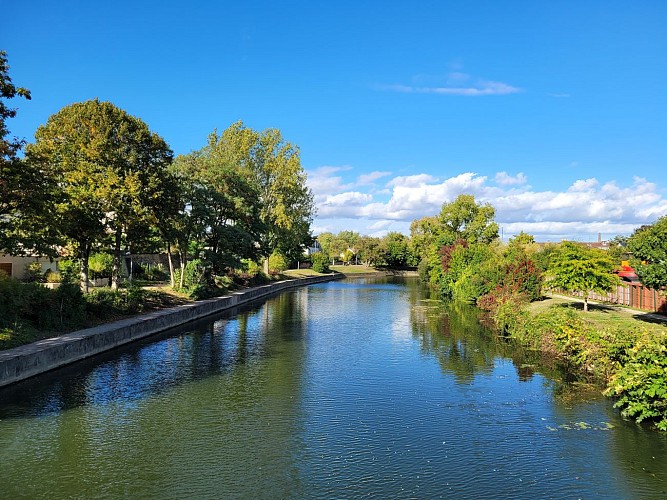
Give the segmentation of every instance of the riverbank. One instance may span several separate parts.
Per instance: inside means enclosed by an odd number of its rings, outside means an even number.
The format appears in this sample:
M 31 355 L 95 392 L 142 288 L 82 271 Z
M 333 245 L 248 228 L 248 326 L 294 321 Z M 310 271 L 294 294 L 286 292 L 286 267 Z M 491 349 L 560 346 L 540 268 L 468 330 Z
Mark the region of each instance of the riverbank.
M 170 328 L 256 300 L 287 289 L 344 278 L 341 274 L 331 274 L 285 280 L 257 287 L 236 291 L 224 296 L 185 304 L 69 333 L 0 352 L 0 387 L 5 386 L 54 369 L 140 339 Z
M 667 323 L 662 316 L 606 304 L 592 303 L 589 312 L 584 312 L 582 304 L 578 299 L 563 296 L 554 296 L 522 308 L 515 304 L 504 304 L 491 314 L 501 331 L 518 341 L 522 346 L 540 351 L 556 358 L 581 377 L 598 382 L 605 387 L 604 394 L 616 400 L 615 406 L 620 409 L 622 414 L 639 422 L 646 420 L 655 423 L 660 430 L 667 431 Z

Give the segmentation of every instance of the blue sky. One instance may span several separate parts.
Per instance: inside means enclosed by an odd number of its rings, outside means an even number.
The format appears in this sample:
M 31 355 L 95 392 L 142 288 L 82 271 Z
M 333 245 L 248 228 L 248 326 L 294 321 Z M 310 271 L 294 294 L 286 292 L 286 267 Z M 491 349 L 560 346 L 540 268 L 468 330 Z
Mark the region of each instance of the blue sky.
M 283 2 L 251 1 L 59 2 L 26 0 L 4 4 L 0 46 L 8 52 L 12 80 L 32 90 L 32 102 L 15 101 L 19 114 L 8 123 L 11 133 L 31 140 L 37 127 L 63 106 L 95 97 L 110 101 L 147 122 L 179 154 L 203 147 L 207 134 L 239 120 L 254 129 L 279 128 L 287 140 L 298 145 L 318 207 L 314 232 L 350 229 L 378 236 L 392 230 L 408 233 L 411 219 L 436 214 L 442 204 L 465 192 L 494 205 L 505 237 L 524 229 L 543 241 L 569 238 L 584 240 L 630 233 L 634 228 L 667 214 L 667 1 L 650 1 L 387 1 Z

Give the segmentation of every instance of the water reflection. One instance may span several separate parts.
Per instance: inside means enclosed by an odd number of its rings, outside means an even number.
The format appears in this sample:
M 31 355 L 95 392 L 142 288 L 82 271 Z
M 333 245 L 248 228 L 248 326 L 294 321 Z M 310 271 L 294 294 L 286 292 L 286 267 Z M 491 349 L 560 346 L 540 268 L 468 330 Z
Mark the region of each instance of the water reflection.
M 371 496 L 389 498 L 453 496 L 458 498 L 497 497 L 528 498 L 615 497 L 660 497 L 667 480 L 667 438 L 621 420 L 608 401 L 582 394 L 591 386 L 570 384 L 559 367 L 543 363 L 535 353 L 521 351 L 482 326 L 476 308 L 435 302 L 417 282 L 389 279 L 329 283 L 282 294 L 252 308 L 213 318 L 0 392 L 0 496 L 41 497 L 252 497 L 321 498 Z

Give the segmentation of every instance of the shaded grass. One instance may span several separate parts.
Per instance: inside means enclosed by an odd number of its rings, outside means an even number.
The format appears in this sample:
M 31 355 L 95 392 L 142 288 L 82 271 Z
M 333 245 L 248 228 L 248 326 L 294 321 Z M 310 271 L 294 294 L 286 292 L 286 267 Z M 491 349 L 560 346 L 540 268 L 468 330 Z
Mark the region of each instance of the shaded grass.
M 345 274 L 352 274 L 367 273 L 372 274 L 376 273 L 380 274 L 382 272 L 375 269 L 375 268 L 363 265 L 350 265 L 346 266 L 340 265 L 336 265 L 334 266 L 330 266 L 331 270 Z
M 616 330 L 628 330 L 640 327 L 644 328 L 651 332 L 660 333 L 667 332 L 667 318 L 663 321 L 656 319 L 654 315 L 627 309 L 621 306 L 610 304 L 589 303 L 589 312 L 583 312 L 583 303 L 577 300 L 560 297 L 546 297 L 542 300 L 531 303 L 528 307 L 528 313 L 535 315 L 554 307 L 565 307 L 574 309 L 586 323 L 596 330 L 601 330 L 607 328 L 612 328 Z

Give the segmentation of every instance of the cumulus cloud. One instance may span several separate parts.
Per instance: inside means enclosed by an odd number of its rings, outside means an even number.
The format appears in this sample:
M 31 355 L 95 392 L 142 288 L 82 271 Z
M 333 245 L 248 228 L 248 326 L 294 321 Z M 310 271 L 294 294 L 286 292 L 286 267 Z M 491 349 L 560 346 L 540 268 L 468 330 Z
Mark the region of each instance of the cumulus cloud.
M 522 230 L 532 234 L 542 240 L 566 238 L 577 239 L 577 235 L 595 235 L 599 232 L 610 235 L 631 233 L 639 225 L 651 223 L 657 218 L 667 214 L 667 202 L 654 183 L 636 176 L 630 185 L 620 186 L 615 182 L 600 183 L 596 178 L 578 179 L 561 191 L 535 190 L 526 184 L 527 178 L 522 172 L 513 176 L 505 172 L 498 172 L 490 181 L 488 177 L 471 172 L 467 172 L 441 179 L 425 173 L 394 177 L 386 182 L 386 195 L 363 189 L 363 182 L 386 177 L 382 172 L 368 174 L 366 180 L 359 176 L 357 182 L 345 183 L 340 180 L 340 170 L 332 169 L 327 170 L 317 169 L 317 182 L 309 184 L 314 192 L 318 209 L 317 224 L 332 227 L 343 217 L 346 223 L 334 231 L 351 228 L 349 221 L 356 221 L 355 227 L 364 227 L 359 232 L 366 234 L 378 234 L 389 229 L 408 232 L 411 220 L 438 213 L 443 203 L 451 202 L 460 194 L 473 194 L 478 202 L 489 202 L 496 208 L 496 220 L 503 228 L 505 235 L 516 234 Z

